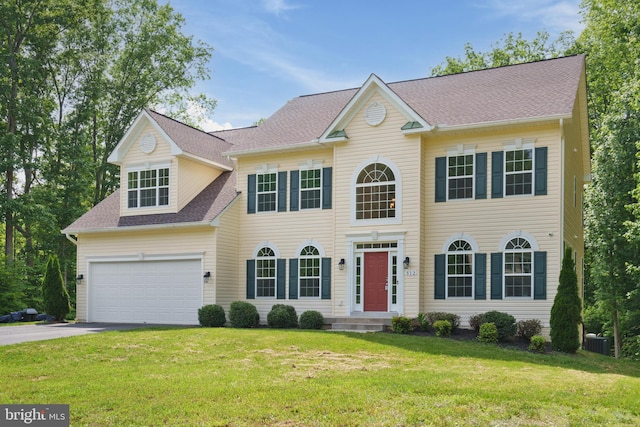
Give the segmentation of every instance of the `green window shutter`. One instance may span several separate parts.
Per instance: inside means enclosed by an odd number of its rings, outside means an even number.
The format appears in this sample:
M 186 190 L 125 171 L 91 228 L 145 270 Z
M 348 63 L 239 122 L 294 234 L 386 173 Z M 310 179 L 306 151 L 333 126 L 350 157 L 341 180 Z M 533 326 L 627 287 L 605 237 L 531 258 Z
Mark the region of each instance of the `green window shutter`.
M 250 214 L 256 213 L 257 190 L 256 189 L 256 174 L 249 174 L 248 177 L 248 190 L 247 209 L 247 213 Z
M 482 300 L 486 299 L 486 254 L 482 253 L 476 253 L 474 256 L 474 262 L 475 300 Z
M 487 199 L 487 153 L 477 153 L 475 157 L 476 162 L 475 173 L 475 199 Z
M 289 299 L 298 299 L 298 258 L 293 258 L 289 260 Z
M 446 291 L 445 293 L 446 281 L 446 254 L 436 254 L 434 257 L 434 272 L 435 270 L 434 279 L 434 299 L 445 299 Z
M 447 161 L 446 157 L 439 157 L 435 159 L 435 202 L 446 202 L 447 165 Z
M 322 209 L 332 209 L 332 167 L 327 167 L 322 169 Z
M 546 300 L 546 278 L 547 274 L 546 259 L 546 252 L 534 252 L 534 299 Z
M 246 299 L 255 299 L 255 260 L 251 259 L 246 261 Z
M 286 259 L 277 259 L 276 262 L 276 295 L 277 299 L 286 299 Z
M 331 258 L 321 258 L 321 299 L 331 299 Z
M 299 170 L 291 170 L 290 173 L 290 211 L 299 211 L 299 183 L 300 185 Z
M 535 149 L 535 195 L 547 195 L 547 147 L 540 147 Z
M 286 212 L 287 182 L 287 171 L 282 172 L 278 172 L 277 185 L 278 185 L 277 204 L 277 208 L 278 212 Z
M 491 299 L 502 299 L 502 295 L 503 281 L 502 273 L 503 267 L 502 268 L 503 257 L 502 253 L 491 253 Z
M 492 180 L 491 184 L 492 188 L 491 198 L 503 198 L 503 184 L 504 162 L 504 154 L 501 150 L 497 152 L 492 152 Z

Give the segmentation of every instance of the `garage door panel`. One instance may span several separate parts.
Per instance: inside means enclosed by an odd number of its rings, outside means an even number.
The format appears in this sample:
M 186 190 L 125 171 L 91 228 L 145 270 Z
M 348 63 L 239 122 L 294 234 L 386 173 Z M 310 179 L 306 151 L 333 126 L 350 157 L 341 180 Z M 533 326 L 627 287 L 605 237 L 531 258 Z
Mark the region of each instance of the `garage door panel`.
M 197 309 L 202 306 L 202 294 L 201 259 L 191 260 L 117 262 L 95 262 L 90 265 L 89 292 L 89 321 L 100 322 L 119 322 L 177 324 L 198 324 Z

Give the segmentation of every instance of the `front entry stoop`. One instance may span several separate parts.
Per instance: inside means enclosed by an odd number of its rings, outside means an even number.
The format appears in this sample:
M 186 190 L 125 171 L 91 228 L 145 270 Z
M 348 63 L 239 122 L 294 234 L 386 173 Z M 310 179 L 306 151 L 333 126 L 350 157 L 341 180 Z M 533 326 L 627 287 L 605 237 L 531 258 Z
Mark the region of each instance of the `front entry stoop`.
M 384 331 L 391 326 L 391 318 L 365 317 L 338 317 L 336 318 L 329 318 L 325 319 L 326 323 L 330 324 L 330 329 L 336 331 L 372 332 L 380 332 Z

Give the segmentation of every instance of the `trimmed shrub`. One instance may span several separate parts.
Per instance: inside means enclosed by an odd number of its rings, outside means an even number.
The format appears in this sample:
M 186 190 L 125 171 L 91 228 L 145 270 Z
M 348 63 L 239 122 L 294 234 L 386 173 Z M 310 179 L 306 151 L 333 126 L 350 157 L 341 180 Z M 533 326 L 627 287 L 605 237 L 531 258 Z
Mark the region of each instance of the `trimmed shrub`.
M 499 337 L 497 326 L 492 322 L 487 322 L 480 325 L 479 334 L 477 340 L 484 343 L 496 343 L 498 340 L 498 335 Z
M 407 317 L 403 316 L 396 316 L 391 319 L 393 333 L 406 334 L 412 331 L 414 326 L 413 324 L 413 320 Z
M 551 311 L 550 320 L 550 324 L 551 330 L 550 334 L 552 346 L 555 350 L 568 353 L 575 353 L 580 346 L 580 339 L 579 326 L 581 322 L 581 313 L 582 305 L 579 294 L 572 249 L 567 247 L 563 258 L 557 291 Z
M 469 323 L 470 327 L 477 333 L 479 333 L 483 318 L 484 314 L 477 314 L 470 316 Z
M 275 304 L 270 311 L 267 316 L 267 323 L 269 327 L 276 328 L 298 328 L 298 319 L 296 311 L 294 307 L 290 305 L 279 304 Z
M 517 322 L 517 335 L 522 338 L 528 341 L 535 335 L 540 335 L 542 329 L 542 325 L 539 319 L 531 319 L 529 320 L 522 320 Z
M 482 324 L 487 323 L 494 323 L 497 329 L 498 335 L 498 341 L 506 341 L 508 338 L 516 335 L 517 328 L 515 319 L 513 316 L 503 312 L 495 311 L 491 311 L 484 314 L 482 318 Z M 479 329 L 482 330 L 482 325 Z
M 232 327 L 237 328 L 251 328 L 259 325 L 260 319 L 259 314 L 256 308 L 253 304 L 243 301 L 235 301 L 230 304 L 229 320 Z
M 211 305 L 206 305 L 198 309 L 198 317 L 200 325 L 204 327 L 220 327 L 224 326 L 226 322 L 226 318 L 224 309 L 220 305 L 216 305 L 210 304 Z
M 299 320 L 299 325 L 301 329 L 322 329 L 324 324 L 324 319 L 323 314 L 319 312 L 314 310 L 310 310 L 302 313 Z
M 530 344 L 528 348 L 531 351 L 539 353 L 544 353 L 545 351 L 546 345 L 546 341 L 544 337 L 539 335 L 535 335 L 530 338 Z
M 455 314 L 443 312 L 430 312 L 426 314 L 432 326 L 434 326 L 435 322 L 441 320 L 445 320 L 449 321 L 451 325 L 452 331 L 456 330 L 459 326 L 460 322 L 460 317 Z
M 427 332 L 431 329 L 431 323 L 425 313 L 419 313 L 417 317 L 416 321 L 418 325 L 422 331 Z
M 443 320 L 438 320 L 434 322 L 433 327 L 436 333 L 436 336 L 441 337 L 448 337 L 451 335 L 452 329 L 452 325 L 450 321 L 445 319 L 441 319 Z

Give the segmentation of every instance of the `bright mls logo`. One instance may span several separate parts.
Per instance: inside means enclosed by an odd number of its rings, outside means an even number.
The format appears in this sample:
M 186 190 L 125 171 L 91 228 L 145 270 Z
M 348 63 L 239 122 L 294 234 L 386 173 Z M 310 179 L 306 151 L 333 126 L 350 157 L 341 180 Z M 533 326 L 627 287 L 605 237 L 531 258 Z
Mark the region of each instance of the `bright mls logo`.
M 35 405 L 11 404 L 9 405 L 0 405 L 0 425 L 5 426 L 26 426 L 69 427 L 69 405 L 64 404 L 46 405 Z

